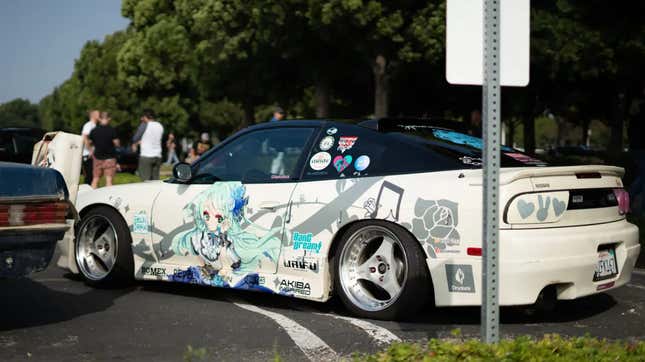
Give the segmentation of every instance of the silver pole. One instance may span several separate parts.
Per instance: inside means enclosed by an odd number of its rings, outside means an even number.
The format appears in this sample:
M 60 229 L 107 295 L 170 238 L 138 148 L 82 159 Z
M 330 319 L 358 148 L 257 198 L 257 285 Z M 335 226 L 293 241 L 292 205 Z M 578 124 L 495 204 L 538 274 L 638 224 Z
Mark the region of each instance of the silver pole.
M 498 246 L 499 236 L 499 192 L 500 128 L 500 66 L 499 62 L 500 48 L 500 0 L 484 0 L 484 16 L 483 87 L 482 92 L 483 140 L 483 238 L 481 332 L 484 343 L 495 343 L 499 341 L 499 250 Z

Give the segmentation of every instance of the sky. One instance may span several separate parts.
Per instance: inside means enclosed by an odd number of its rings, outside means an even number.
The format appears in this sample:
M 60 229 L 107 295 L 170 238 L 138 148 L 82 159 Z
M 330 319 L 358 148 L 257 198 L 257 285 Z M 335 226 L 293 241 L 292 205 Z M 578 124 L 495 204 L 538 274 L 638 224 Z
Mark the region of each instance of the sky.
M 121 0 L 0 0 L 0 103 L 17 98 L 25 98 L 33 102 L 38 102 L 69 77 L 73 70 L 74 62 L 78 57 L 83 46 L 88 40 L 103 40 L 105 36 L 117 30 L 126 29 L 129 19 L 122 18 L 120 10 Z

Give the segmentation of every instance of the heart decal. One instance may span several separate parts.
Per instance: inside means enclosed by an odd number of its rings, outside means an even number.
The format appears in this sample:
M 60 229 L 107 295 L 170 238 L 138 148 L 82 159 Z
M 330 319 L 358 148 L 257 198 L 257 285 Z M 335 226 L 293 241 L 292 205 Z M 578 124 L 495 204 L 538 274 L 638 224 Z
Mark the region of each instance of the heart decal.
M 519 199 L 517 204 L 517 208 L 519 213 L 523 220 L 527 218 L 534 212 L 535 206 L 533 202 L 527 202 L 521 199 Z
M 340 156 L 336 156 L 333 160 L 333 165 L 339 173 L 345 170 L 351 163 L 353 159 L 351 155 L 342 156 L 338 155 Z
M 554 198 L 553 201 L 553 207 L 555 214 L 556 217 L 558 217 L 564 212 L 566 208 L 566 203 L 563 201 L 558 200 L 560 199 Z

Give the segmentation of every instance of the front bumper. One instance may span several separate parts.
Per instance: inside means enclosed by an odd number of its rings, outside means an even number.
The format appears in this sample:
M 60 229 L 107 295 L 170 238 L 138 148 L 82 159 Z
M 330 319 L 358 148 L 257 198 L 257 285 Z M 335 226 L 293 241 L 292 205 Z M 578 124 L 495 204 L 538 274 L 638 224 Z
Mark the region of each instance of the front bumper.
M 638 239 L 638 228 L 624 220 L 598 225 L 545 229 L 515 230 L 500 230 L 500 269 L 499 304 L 505 306 L 534 304 L 541 291 L 548 286 L 556 286 L 557 298 L 561 300 L 573 299 L 609 290 L 623 285 L 629 282 L 641 248 Z M 428 261 L 435 286 L 435 296 L 437 305 L 481 305 L 481 257 L 466 257 L 435 259 Z M 450 276 L 446 274 L 445 264 L 472 265 L 474 284 L 474 293 L 451 292 L 446 289 Z M 618 275 L 612 279 L 594 282 L 593 277 L 598 258 L 598 246 L 612 243 L 615 247 Z
M 48 224 L 29 226 L 0 228 L 0 278 L 17 277 L 25 276 L 33 272 L 44 270 L 49 264 L 52 258 L 57 242 L 62 239 L 69 226 L 65 224 Z

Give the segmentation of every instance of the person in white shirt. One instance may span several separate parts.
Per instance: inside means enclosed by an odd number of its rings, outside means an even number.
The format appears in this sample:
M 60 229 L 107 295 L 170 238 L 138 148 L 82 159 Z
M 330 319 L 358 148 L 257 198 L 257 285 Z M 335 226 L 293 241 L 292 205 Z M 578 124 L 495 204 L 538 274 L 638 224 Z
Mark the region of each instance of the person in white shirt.
M 81 133 L 83 141 L 84 149 L 83 147 L 82 157 L 83 161 L 82 166 L 84 178 L 86 184 L 91 185 L 92 180 L 93 176 L 93 156 L 92 158 L 93 149 L 89 136 L 91 132 L 96 126 L 98 122 L 100 114 L 99 110 L 92 110 L 88 112 L 89 120 L 83 125 Z
M 150 180 L 158 180 L 162 158 L 162 140 L 164 129 L 162 125 L 156 121 L 154 112 L 149 109 L 145 109 L 141 118 L 141 123 L 136 132 L 133 138 L 133 142 L 132 147 L 135 152 L 138 145 L 140 156 L 139 154 L 138 172 L 143 181 Z

